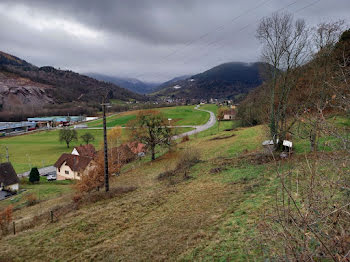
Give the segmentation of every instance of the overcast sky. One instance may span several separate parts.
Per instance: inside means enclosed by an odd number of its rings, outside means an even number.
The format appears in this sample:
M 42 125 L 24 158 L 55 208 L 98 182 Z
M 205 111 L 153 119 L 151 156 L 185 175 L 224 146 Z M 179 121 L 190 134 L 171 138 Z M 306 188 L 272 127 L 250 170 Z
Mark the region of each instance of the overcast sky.
M 135 77 L 145 81 L 164 81 L 176 76 L 201 72 L 223 62 L 234 61 L 253 62 L 259 60 L 260 46 L 255 37 L 255 30 L 260 19 L 278 10 L 288 11 L 298 17 L 304 18 L 308 24 L 313 25 L 324 21 L 350 18 L 350 0 L 196 0 L 0 0 L 0 50 L 17 56 L 39 66 L 50 65 L 83 73 L 92 72 L 114 76 Z

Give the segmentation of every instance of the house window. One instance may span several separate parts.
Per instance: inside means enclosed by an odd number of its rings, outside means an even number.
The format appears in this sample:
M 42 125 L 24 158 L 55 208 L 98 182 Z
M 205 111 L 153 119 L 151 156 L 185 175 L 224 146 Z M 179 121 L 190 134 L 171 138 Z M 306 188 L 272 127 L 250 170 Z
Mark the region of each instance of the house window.
M 70 172 L 66 170 L 65 173 L 66 174 L 68 175 L 69 173 Z

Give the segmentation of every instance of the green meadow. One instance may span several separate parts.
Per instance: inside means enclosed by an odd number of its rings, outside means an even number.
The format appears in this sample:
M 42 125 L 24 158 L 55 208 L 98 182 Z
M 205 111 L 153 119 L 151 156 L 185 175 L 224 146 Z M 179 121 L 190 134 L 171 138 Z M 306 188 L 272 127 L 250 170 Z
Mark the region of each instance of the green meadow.
M 192 106 L 183 106 L 160 108 L 154 109 L 154 110 L 162 112 L 166 118 L 171 119 L 170 125 L 201 125 L 206 123 L 209 119 L 209 114 L 205 112 L 199 111 L 194 109 L 195 106 L 191 105 Z M 122 126 L 126 126 L 128 122 L 135 119 L 139 111 L 128 111 L 130 112 L 125 112 L 107 117 L 107 127 Z M 102 120 L 101 119 L 89 122 L 88 125 L 90 127 L 102 127 Z
M 84 133 L 89 132 L 94 135 L 95 141 L 91 143 L 98 149 L 100 148 L 103 137 L 103 129 L 97 129 L 87 130 L 81 129 L 77 129 L 79 139 L 71 143 L 70 148 L 67 148 L 66 144 L 58 142 L 58 130 L 36 132 L 35 133 L 17 136 L 0 138 L 0 156 L 4 162 L 6 154 L 6 146 L 8 149 L 11 163 L 12 163 L 17 173 L 22 173 L 31 169 L 31 167 L 36 167 L 40 168 L 54 164 L 61 154 L 71 152 L 74 146 L 77 146 L 84 143 L 79 137 Z M 180 107 L 160 108 L 159 111 L 163 112 L 168 118 L 172 118 L 172 124 L 181 125 L 197 125 L 206 123 L 209 118 L 209 113 L 194 110 L 194 106 L 178 106 Z M 131 111 L 108 117 L 107 127 L 124 126 L 131 120 L 135 119 L 137 112 Z M 193 128 L 185 127 L 174 128 L 174 134 L 178 134 L 192 130 Z M 89 127 L 102 127 L 100 120 L 88 123 Z M 125 128 L 123 130 L 123 137 L 127 136 Z
M 5 138 L 0 138 L 0 145 L 2 160 L 4 160 L 5 154 L 5 147 L 7 147 L 9 152 L 10 160 L 14 167 L 17 173 L 21 173 L 30 170 L 30 168 L 35 166 L 39 168 L 54 164 L 61 154 L 71 152 L 74 146 L 78 146 L 84 142 L 81 140 L 71 142 L 70 148 L 67 148 L 66 144 L 59 142 L 58 130 L 53 130 L 51 131 L 44 131 L 23 135 Z M 95 136 L 95 140 L 92 144 L 98 148 L 103 138 L 103 130 L 82 130 L 77 130 L 79 138 L 83 133 L 89 132 Z

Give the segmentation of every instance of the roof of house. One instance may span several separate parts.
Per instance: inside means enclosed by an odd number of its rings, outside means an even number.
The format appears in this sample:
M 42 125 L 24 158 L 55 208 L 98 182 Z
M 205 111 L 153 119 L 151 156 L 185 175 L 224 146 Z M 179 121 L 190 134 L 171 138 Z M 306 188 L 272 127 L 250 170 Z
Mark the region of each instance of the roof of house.
M 229 109 L 224 111 L 224 115 L 235 115 L 236 113 L 237 112 L 233 109 Z
M 93 158 L 95 156 L 96 152 L 95 147 L 91 144 L 86 144 L 88 145 L 82 145 L 74 148 L 78 151 L 78 152 L 80 156 L 88 157 Z
M 64 163 L 71 168 L 72 171 L 79 171 L 85 169 L 92 160 L 92 158 L 84 156 L 81 156 L 64 153 L 61 156 L 56 162 L 54 165 L 56 168 L 60 168 Z
M 10 162 L 0 163 L 0 183 L 1 183 L 5 186 L 7 186 L 19 183 L 19 179 L 11 163 Z
M 143 144 L 135 141 L 133 142 L 127 143 L 128 146 L 133 153 L 136 154 L 143 152 L 145 152 L 146 148 L 145 144 Z
M 113 155 L 117 156 L 116 159 L 116 160 L 121 162 L 122 163 L 127 163 L 135 159 L 136 154 L 133 152 L 127 144 L 122 144 L 121 146 L 115 147 L 111 149 Z

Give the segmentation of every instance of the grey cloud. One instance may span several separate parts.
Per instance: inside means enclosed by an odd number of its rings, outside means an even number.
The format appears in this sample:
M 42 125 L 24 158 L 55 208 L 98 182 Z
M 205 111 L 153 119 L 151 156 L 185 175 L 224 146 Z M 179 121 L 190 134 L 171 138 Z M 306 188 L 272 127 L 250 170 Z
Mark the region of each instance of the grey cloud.
M 1 0 L 0 5 L 9 9 L 19 6 L 25 6 L 30 10 L 29 15 L 33 17 L 42 16 L 76 22 L 101 33 L 98 39 L 87 39 L 76 37 L 59 28 L 38 30 L 31 27 L 17 17 L 9 16 L 0 17 L 0 50 L 22 57 L 37 65 L 51 65 L 75 70 L 79 72 L 94 72 L 119 76 L 138 77 L 145 80 L 162 81 L 178 75 L 196 73 L 226 61 L 245 61 L 250 62 L 258 60 L 260 46 L 254 37 L 257 24 L 260 18 L 293 2 L 292 0 L 272 0 L 268 1 L 244 0 L 235 1 L 229 0 L 212 1 L 208 0 L 152 0 L 146 1 L 124 0 Z M 350 10 L 350 1 L 346 0 L 329 1 L 323 0 L 303 10 L 300 9 L 315 1 L 311 0 L 303 1 L 299 0 L 285 11 L 293 12 L 299 10 L 294 16 L 305 18 L 311 25 L 326 20 L 335 20 L 339 18 L 347 18 Z M 259 8 L 251 9 L 259 5 Z

